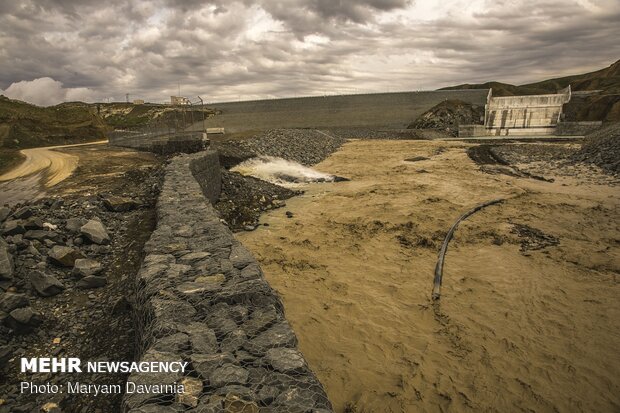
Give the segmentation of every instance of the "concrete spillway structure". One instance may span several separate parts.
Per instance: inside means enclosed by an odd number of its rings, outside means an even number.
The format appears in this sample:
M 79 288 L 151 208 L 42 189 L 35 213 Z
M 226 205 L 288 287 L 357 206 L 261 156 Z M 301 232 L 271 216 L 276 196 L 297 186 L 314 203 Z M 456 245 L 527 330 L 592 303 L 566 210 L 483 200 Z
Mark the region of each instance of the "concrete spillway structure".
M 560 121 L 563 105 L 569 102 L 571 97 L 571 88 L 569 86 L 555 94 L 495 97 L 492 93 L 492 89 L 489 90 L 485 107 L 484 125 L 462 125 L 459 129 L 459 136 L 497 136 L 520 135 L 555 135 L 557 125 Z
M 485 108 L 485 127 L 488 135 L 547 135 L 554 134 L 556 126 L 560 120 L 563 105 L 571 99 L 571 90 L 569 86 L 555 94 L 523 96 L 493 97 L 491 88 Z

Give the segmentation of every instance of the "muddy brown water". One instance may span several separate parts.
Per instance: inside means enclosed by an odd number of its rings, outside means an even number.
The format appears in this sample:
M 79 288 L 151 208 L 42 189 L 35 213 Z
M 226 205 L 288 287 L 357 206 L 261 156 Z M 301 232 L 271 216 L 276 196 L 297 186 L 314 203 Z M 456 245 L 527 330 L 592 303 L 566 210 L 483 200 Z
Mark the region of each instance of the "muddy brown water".
M 618 234 L 620 219 L 618 186 L 581 184 L 563 176 L 552 183 L 484 173 L 467 157 L 465 143 L 416 141 L 354 141 L 317 166 L 317 170 L 351 178 L 351 182 L 307 185 L 305 195 L 288 200 L 286 208 L 268 212 L 261 221 L 270 225 L 238 236 L 260 261 L 268 281 L 283 297 L 287 315 L 299 338 L 301 350 L 327 390 L 337 412 L 535 411 L 540 412 L 620 412 L 620 303 Z M 476 214 L 461 224 L 447 252 L 441 301 L 433 305 L 430 299 L 434 267 L 443 235 L 461 213 L 481 202 L 498 198 L 508 198 L 504 204 L 492 206 Z M 525 234 L 546 234 L 560 243 L 529 251 L 527 245 L 540 245 L 521 236 Z M 412 163 L 403 159 L 421 155 L 431 159 Z M 522 232 L 520 224 L 536 230 Z M 285 210 L 293 212 L 293 218 L 286 218 Z
M 78 166 L 79 156 L 64 152 L 63 149 L 105 144 L 107 140 L 88 143 L 25 149 L 20 151 L 24 158 L 23 162 L 0 176 L 0 204 L 9 204 L 31 200 L 43 196 L 47 190 L 68 178 Z

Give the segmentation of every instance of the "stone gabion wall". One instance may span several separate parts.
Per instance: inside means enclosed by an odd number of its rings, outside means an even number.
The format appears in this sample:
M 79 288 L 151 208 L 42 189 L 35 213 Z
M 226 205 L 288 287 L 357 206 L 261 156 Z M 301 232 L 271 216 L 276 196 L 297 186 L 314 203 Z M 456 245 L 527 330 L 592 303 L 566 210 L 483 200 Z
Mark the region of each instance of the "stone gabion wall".
M 189 161 L 190 169 L 194 177 L 198 182 L 204 195 L 211 203 L 215 203 L 218 199 L 221 191 L 221 173 L 218 153 L 214 151 L 208 151 Z
M 123 402 L 125 411 L 147 413 L 188 411 L 196 413 L 235 412 L 255 413 L 262 412 L 331 412 L 332 408 L 320 383 L 309 369 L 303 356 L 296 348 L 297 339 L 285 318 L 281 301 L 265 280 L 259 266 L 249 251 L 238 242 L 203 195 L 203 190 L 192 174 L 192 165 L 202 164 L 201 171 L 212 170 L 203 162 L 217 162 L 217 158 L 205 152 L 175 157 L 166 168 L 165 181 L 158 202 L 158 224 L 145 248 L 147 254 L 137 277 L 137 298 L 135 307 L 138 335 L 138 354 L 140 361 L 188 361 L 190 366 L 185 373 L 132 374 L 127 382 L 150 385 L 179 383 L 185 386 L 185 394 L 158 393 L 138 393 L 126 394 Z
M 203 151 L 208 143 L 204 138 L 202 132 L 165 132 L 157 131 L 151 133 L 147 132 L 136 134 L 131 133 L 131 131 L 114 131 L 107 134 L 110 145 L 133 148 L 139 150 L 148 151 L 163 155 L 167 155 L 177 153 L 193 153 Z

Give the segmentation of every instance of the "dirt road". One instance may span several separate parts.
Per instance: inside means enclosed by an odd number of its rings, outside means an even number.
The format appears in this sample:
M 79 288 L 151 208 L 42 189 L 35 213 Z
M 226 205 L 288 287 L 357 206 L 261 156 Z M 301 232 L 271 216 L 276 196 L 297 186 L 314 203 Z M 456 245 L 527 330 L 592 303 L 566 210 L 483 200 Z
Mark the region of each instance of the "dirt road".
M 257 256 L 271 285 L 282 295 L 287 315 L 300 339 L 300 347 L 329 394 L 337 412 L 413 412 L 464 411 L 611 412 L 620 410 L 620 294 L 619 203 L 617 186 L 580 184 L 564 176 L 550 182 L 483 173 L 466 155 L 464 143 L 417 141 L 355 141 L 346 144 L 341 150 L 317 166 L 320 171 L 351 178 L 350 182 L 309 185 L 304 196 L 288 200 L 286 208 L 269 212 L 261 221 L 270 225 L 238 236 Z M 481 202 L 498 198 L 509 198 L 504 204 L 491 206 L 461 224 L 447 252 L 441 301 L 434 305 L 430 299 L 434 267 L 443 235 L 461 213 Z M 431 158 L 416 162 L 403 161 L 416 155 Z
M 0 176 L 0 204 L 17 202 L 38 196 L 48 188 L 52 187 L 70 176 L 78 165 L 79 157 L 59 150 L 65 148 L 104 144 L 108 141 L 99 141 L 90 143 L 26 149 L 20 151 L 25 158 L 23 162 L 12 170 Z

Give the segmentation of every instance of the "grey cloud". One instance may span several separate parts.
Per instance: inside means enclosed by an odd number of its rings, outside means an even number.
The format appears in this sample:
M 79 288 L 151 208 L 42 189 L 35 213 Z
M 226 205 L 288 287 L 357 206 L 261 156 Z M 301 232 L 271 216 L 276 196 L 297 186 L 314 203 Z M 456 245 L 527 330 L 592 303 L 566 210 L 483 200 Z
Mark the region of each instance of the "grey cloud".
M 460 16 L 460 9 L 435 20 L 409 22 L 404 16 L 398 19 L 378 19 L 381 14 L 403 10 L 411 5 L 407 0 L 379 0 L 345 1 L 329 0 L 190 1 L 156 0 L 151 2 L 110 0 L 0 2 L 0 88 L 8 91 L 12 84 L 48 77 L 63 84 L 51 96 L 58 100 L 77 95 L 87 99 L 100 99 L 111 96 L 124 100 L 124 93 L 154 101 L 163 101 L 181 85 L 183 94 L 204 96 L 211 101 L 278 96 L 433 88 L 459 83 L 495 80 L 522 83 L 609 65 L 620 56 L 619 36 L 620 5 L 614 1 L 601 0 L 605 12 L 588 10 L 574 1 L 548 1 L 534 3 L 521 0 L 488 2 L 485 10 L 467 18 Z M 256 21 L 263 13 L 275 21 L 262 28 Z M 312 34 L 321 36 L 321 42 L 311 38 Z

